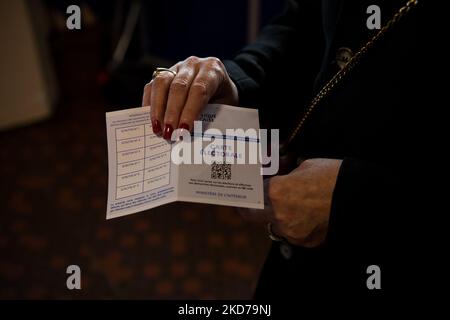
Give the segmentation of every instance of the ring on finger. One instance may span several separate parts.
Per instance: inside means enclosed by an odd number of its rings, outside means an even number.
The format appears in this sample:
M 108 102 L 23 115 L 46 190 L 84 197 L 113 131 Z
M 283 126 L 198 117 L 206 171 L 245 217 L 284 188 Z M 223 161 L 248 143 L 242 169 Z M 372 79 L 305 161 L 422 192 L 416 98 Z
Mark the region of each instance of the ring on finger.
M 163 68 L 159 67 L 153 72 L 152 77 L 152 79 L 156 78 L 160 73 L 165 72 L 169 72 L 173 74 L 175 77 L 177 74 L 177 72 L 173 70 L 167 68 Z

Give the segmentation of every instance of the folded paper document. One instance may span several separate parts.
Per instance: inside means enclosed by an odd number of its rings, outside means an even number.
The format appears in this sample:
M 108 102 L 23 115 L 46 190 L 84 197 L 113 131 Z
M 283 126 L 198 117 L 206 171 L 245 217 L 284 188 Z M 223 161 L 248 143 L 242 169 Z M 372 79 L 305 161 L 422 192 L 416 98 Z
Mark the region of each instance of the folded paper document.
M 220 105 L 207 105 L 195 123 L 193 132 L 175 130 L 172 141 L 168 141 L 154 134 L 151 127 L 150 114 L 150 107 L 136 108 L 106 113 L 109 171 L 107 214 L 108 219 L 143 211 L 164 204 L 176 201 L 183 201 L 253 208 L 263 208 L 263 185 L 261 173 L 259 123 L 258 110 Z

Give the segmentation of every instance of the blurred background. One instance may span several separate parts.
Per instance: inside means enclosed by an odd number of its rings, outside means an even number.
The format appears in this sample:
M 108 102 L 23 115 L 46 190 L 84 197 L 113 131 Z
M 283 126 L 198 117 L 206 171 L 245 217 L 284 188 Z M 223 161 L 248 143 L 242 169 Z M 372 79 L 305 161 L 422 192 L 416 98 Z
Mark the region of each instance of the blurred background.
M 218 0 L 80 1 L 0 0 L 0 173 L 0 299 L 126 299 L 130 298 L 149 299 L 236 299 L 251 298 L 269 243 L 264 227 L 244 222 L 233 208 L 207 205 L 175 203 L 130 216 L 106 221 L 107 179 L 107 162 L 105 112 L 140 106 L 143 86 L 148 82 L 155 67 L 166 67 L 191 55 L 232 58 L 243 45 L 254 40 L 259 30 L 283 9 L 285 0 Z M 73 264 L 81 267 L 81 290 L 67 290 L 66 285 L 66 267 Z M 66 27 L 67 7 L 73 3 L 81 7 L 81 30 L 70 30 Z

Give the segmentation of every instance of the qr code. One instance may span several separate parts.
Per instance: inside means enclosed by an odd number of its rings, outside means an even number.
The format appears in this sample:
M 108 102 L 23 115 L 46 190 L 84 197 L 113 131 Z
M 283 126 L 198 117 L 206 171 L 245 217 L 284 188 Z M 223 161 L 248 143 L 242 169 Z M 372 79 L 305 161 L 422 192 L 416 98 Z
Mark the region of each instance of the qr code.
M 230 180 L 231 178 L 231 164 L 225 164 L 227 163 L 222 164 L 218 164 L 214 162 L 211 167 L 211 179 L 217 179 Z

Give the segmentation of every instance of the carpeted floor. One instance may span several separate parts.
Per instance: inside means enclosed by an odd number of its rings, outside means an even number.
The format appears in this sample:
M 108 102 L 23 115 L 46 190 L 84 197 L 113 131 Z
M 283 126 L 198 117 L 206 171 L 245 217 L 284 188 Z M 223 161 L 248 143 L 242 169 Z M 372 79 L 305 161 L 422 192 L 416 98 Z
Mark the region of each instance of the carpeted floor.
M 87 299 L 96 298 L 119 299 L 137 298 L 141 299 L 204 298 L 250 298 L 269 244 L 264 228 L 244 222 L 233 208 L 181 203 L 160 207 L 146 212 L 107 221 L 105 219 L 107 184 L 107 162 L 105 124 L 105 104 L 97 99 L 60 106 L 51 120 L 0 134 L 0 299 L 19 298 L 32 299 L 63 298 Z M 73 264 L 80 266 L 82 289 L 69 291 L 66 287 L 66 267 Z

